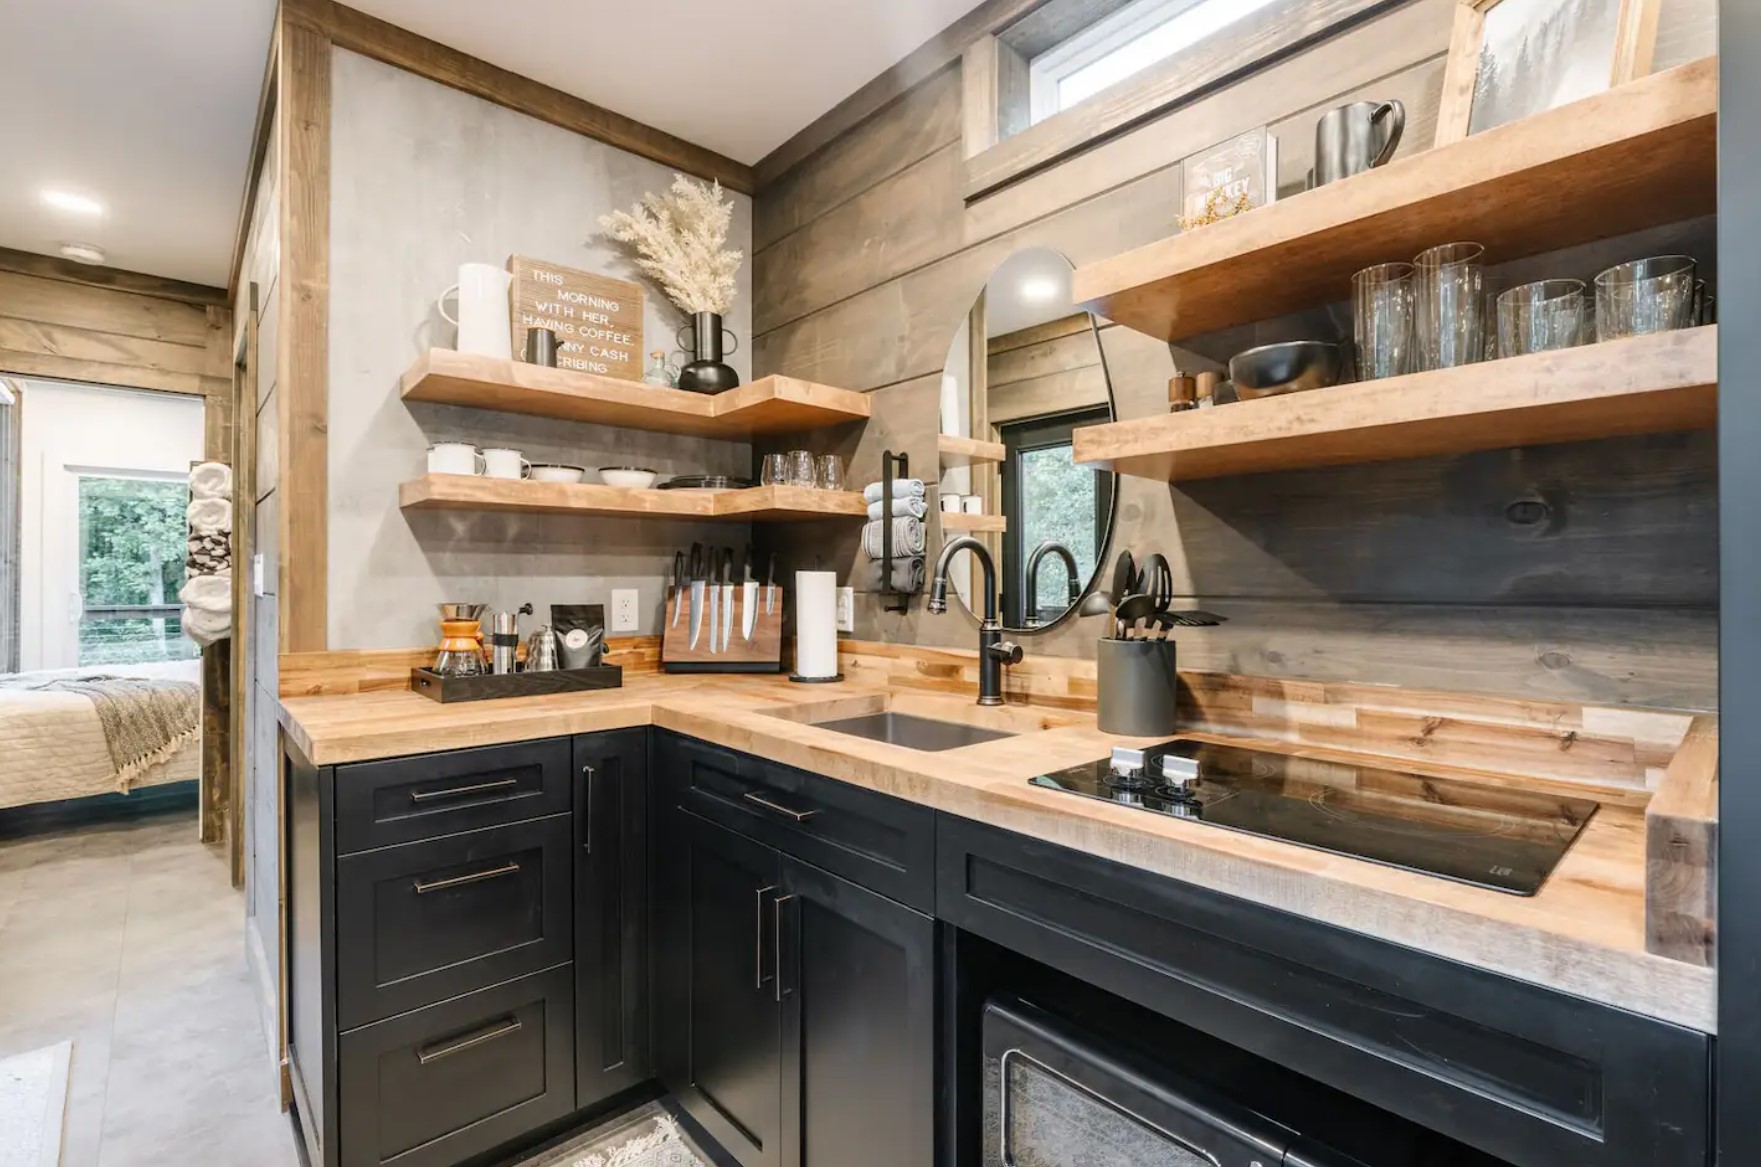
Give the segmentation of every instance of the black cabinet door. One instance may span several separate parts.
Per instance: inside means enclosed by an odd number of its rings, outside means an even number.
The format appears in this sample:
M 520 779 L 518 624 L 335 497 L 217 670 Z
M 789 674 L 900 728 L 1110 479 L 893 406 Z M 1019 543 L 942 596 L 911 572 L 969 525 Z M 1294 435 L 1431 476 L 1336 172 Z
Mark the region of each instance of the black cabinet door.
M 773 849 L 671 807 L 661 817 L 653 869 L 660 889 L 656 904 L 657 1056 L 659 1075 L 684 1108 L 744 1167 L 784 1167 L 781 1133 L 782 1047 L 781 1012 L 775 980 L 777 973 L 776 899 L 781 893 L 780 857 Z
M 775 994 L 783 1004 L 783 1162 L 789 1167 L 927 1167 L 935 1161 L 935 924 L 931 918 L 797 860 L 783 860 L 782 894 L 773 901 L 778 952 Z
M 586 1108 L 644 1080 L 649 1076 L 647 986 L 647 859 L 648 799 L 646 765 L 647 730 L 633 729 L 575 737 L 572 751 L 577 785 L 575 804 L 577 1108 Z

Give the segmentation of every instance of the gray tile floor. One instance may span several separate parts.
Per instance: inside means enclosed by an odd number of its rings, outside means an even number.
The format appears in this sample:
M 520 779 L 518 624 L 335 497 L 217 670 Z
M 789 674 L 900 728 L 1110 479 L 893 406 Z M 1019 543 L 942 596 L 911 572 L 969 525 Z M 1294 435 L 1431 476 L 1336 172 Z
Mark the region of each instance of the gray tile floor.
M 222 1167 L 295 1167 L 299 1162 L 290 1122 L 279 1110 L 275 1071 L 245 959 L 243 897 L 229 887 L 224 853 L 198 844 L 194 812 L 0 841 L 0 1057 L 71 1038 L 74 1042 L 62 1167 L 179 1167 L 194 1163 Z

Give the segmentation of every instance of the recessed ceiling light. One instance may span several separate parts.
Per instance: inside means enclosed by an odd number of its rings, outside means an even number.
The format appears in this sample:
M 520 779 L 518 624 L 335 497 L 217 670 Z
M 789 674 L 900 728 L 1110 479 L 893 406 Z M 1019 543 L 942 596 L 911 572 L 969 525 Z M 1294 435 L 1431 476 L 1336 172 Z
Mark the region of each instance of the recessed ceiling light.
M 69 191 L 50 188 L 41 192 L 42 201 L 55 209 L 82 215 L 95 216 L 103 214 L 104 208 L 98 201 L 89 197 Z
M 1024 280 L 1021 284 L 1019 290 L 1021 297 L 1027 302 L 1044 302 L 1053 299 L 1059 292 L 1060 286 L 1057 281 L 1048 277 L 1034 277 Z
M 84 264 L 101 265 L 105 263 L 106 253 L 100 248 L 94 245 L 81 243 L 67 243 L 60 248 L 60 254 L 67 259 Z

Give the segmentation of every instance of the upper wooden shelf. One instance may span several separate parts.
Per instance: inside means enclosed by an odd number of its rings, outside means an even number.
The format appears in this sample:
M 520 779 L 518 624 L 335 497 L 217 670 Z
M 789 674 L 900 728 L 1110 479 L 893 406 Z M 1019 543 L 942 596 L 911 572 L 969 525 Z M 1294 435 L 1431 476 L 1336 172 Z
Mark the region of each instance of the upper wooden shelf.
M 1485 363 L 1077 429 L 1074 436 L 1074 460 L 1136 476 L 1175 481 L 1573 441 L 1634 434 L 1708 428 L 1716 424 L 1717 326 L 1707 326 Z
M 1409 260 L 1427 247 L 1461 239 L 1485 244 L 1489 263 L 1497 263 L 1710 213 L 1716 208 L 1717 61 L 1706 58 L 1509 125 L 1491 130 L 1078 269 L 1074 296 L 1097 314 L 1152 336 L 1174 340 L 1347 299 L 1352 273 L 1374 263 Z
M 800 431 L 869 418 L 872 407 L 867 395 L 781 376 L 765 377 L 725 393 L 708 395 L 651 386 L 638 382 L 441 349 L 430 349 L 403 374 L 401 392 L 404 400 L 443 403 L 660 432 L 739 440 L 760 434 Z
M 942 526 L 945 532 L 978 533 L 1004 533 L 1007 529 L 1007 516 L 997 515 L 973 514 L 962 512 L 939 512 Z
M 941 433 L 938 437 L 938 451 L 942 465 L 954 467 L 988 463 L 1000 463 L 1005 459 L 1006 453 L 1003 443 Z
M 767 486 L 725 491 L 702 491 L 618 488 L 599 484 L 561 484 L 458 475 L 428 474 L 400 485 L 399 506 L 408 510 L 441 509 L 640 518 L 741 521 L 793 520 L 835 517 L 866 517 L 866 503 L 860 493 L 784 486 Z

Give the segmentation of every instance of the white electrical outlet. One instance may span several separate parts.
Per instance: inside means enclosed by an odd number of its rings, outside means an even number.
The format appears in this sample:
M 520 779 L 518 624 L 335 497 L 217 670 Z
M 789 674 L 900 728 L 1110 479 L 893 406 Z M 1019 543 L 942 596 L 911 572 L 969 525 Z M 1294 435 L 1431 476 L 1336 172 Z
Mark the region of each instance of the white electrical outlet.
M 613 589 L 611 593 L 610 632 L 636 632 L 639 627 L 638 601 L 639 592 L 635 589 Z
M 836 605 L 836 628 L 838 632 L 854 633 L 854 612 L 853 587 L 845 586 L 837 588 Z

